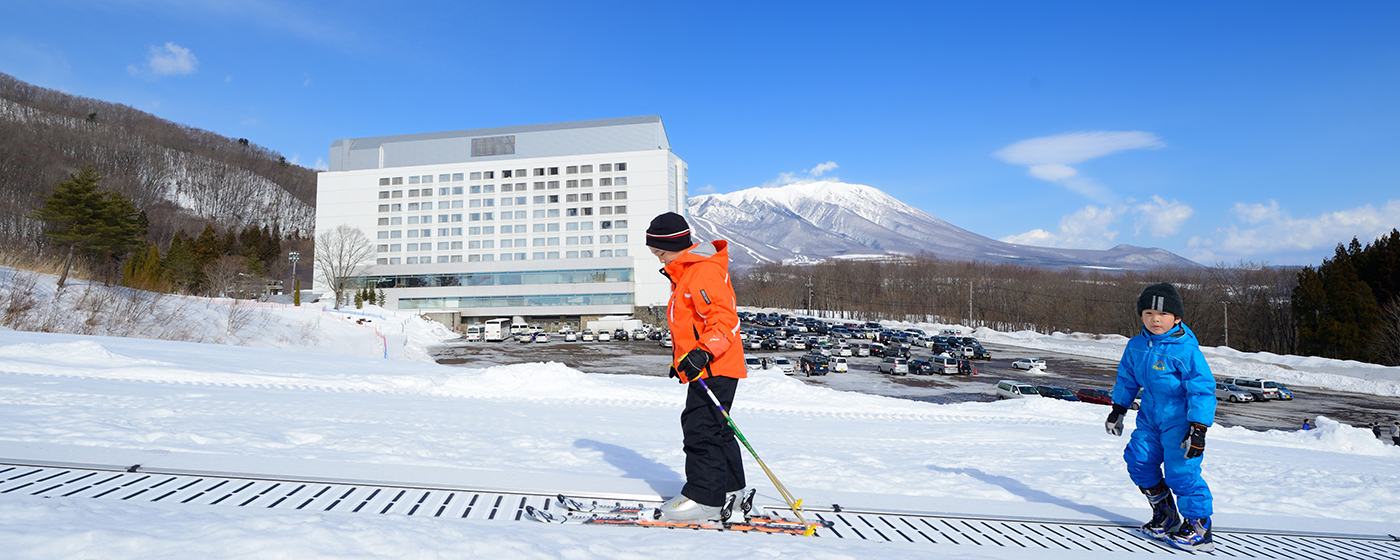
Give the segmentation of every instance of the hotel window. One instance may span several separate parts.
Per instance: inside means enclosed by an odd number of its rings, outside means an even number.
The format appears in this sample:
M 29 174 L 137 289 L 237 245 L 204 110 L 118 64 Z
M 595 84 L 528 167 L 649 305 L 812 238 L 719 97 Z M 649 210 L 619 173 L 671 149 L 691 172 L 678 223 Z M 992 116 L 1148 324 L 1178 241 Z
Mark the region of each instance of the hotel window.
M 591 193 L 583 193 L 580 199 L 584 202 L 591 202 L 593 199 L 593 194 Z
M 565 231 L 578 231 L 578 222 L 567 222 L 565 225 Z
M 471 250 L 480 249 L 481 242 L 478 240 L 468 241 L 468 249 Z
M 420 177 L 418 176 L 412 176 L 408 177 L 408 183 L 411 184 L 419 184 L 420 182 Z
M 591 165 L 582 165 L 580 168 L 580 172 L 583 173 L 592 173 L 593 171 L 593 166 Z
M 580 186 L 584 188 L 588 188 L 593 187 L 593 179 L 582 179 Z
M 567 208 L 565 215 L 569 217 L 574 217 L 578 216 L 578 208 Z
M 627 220 L 615 220 L 614 223 L 614 228 L 619 229 L 623 229 L 627 228 Z
M 545 257 L 546 253 L 544 252 L 534 252 L 531 257 L 535 260 L 543 260 Z
M 628 236 L 624 234 L 614 235 L 614 242 L 620 244 L 624 244 L 628 242 Z
M 377 245 L 377 252 L 387 252 L 388 248 L 388 244 L 381 244 Z
M 432 229 L 421 229 L 420 232 L 421 237 L 431 237 L 432 233 Z
M 559 168 L 557 167 L 551 167 L 549 168 L 548 169 L 548 175 L 558 175 L 559 173 Z
M 389 191 L 379 191 L 378 199 L 388 199 L 389 197 Z
M 391 211 L 394 212 L 398 212 L 402 211 L 402 205 L 401 203 L 399 204 L 392 204 L 391 207 Z
M 452 181 L 456 182 L 464 180 L 463 176 L 464 177 L 463 173 L 453 173 L 452 176 Z
M 495 186 L 491 184 L 488 184 L 483 186 L 483 193 L 494 193 L 495 191 Z
M 416 243 L 409 243 L 408 245 L 407 243 L 406 251 L 411 252 L 416 252 L 418 249 L 418 244 Z
M 439 174 L 438 177 L 438 182 L 440 183 L 447 182 L 451 180 L 449 174 Z
M 615 177 L 613 182 L 614 186 L 627 186 L 627 177 Z
M 462 186 L 458 186 L 456 187 L 452 187 L 452 194 L 455 195 L 460 195 L 464 194 L 464 190 Z
M 481 255 L 477 254 L 471 254 L 473 255 L 468 255 L 467 262 L 481 262 Z
M 565 251 L 565 258 L 570 259 L 574 259 L 579 257 L 579 251 Z
M 481 186 L 479 185 L 472 185 L 469 190 L 470 194 L 480 194 L 481 192 Z
M 469 216 L 469 220 L 473 222 L 480 221 L 481 219 L 481 214 L 479 213 L 471 213 Z
M 380 204 L 382 205 L 378 205 L 378 211 L 381 212 L 389 212 L 389 205 L 385 204 Z
M 555 180 L 557 181 L 549 181 L 547 184 L 547 189 L 559 189 L 560 185 L 559 181 Z
M 391 185 L 399 185 L 403 184 L 403 177 L 393 177 L 391 180 Z
M 554 232 L 560 231 L 559 230 L 560 223 L 554 222 L 556 223 L 551 223 L 547 224 L 547 231 Z
M 605 164 L 599 164 L 599 172 L 612 172 L 612 164 Z
M 591 207 L 585 207 L 583 208 L 582 209 L 582 214 L 586 216 L 593 215 L 593 208 Z
M 514 190 L 517 192 L 523 192 L 527 190 L 527 183 L 516 183 Z
M 580 236 L 579 240 L 581 245 L 589 245 L 593 244 L 593 236 Z
M 380 226 L 385 226 L 389 225 L 389 219 L 387 218 L 379 218 L 378 221 L 377 225 Z
M 545 169 L 543 168 L 535 168 L 534 171 L 534 176 L 543 176 L 545 173 Z
M 508 239 L 502 239 L 500 242 L 500 248 L 511 248 L 513 244 L 512 245 L 512 240 Z
M 627 191 L 618 191 L 613 193 L 615 200 L 627 200 Z
M 452 232 L 451 235 L 456 236 L 461 236 L 462 234 L 462 228 L 458 227 L 454 228 L 451 228 Z
M 559 195 L 547 195 L 547 202 L 551 204 L 555 204 L 560 202 L 559 199 Z
M 484 249 L 495 249 L 495 240 L 483 240 L 482 244 Z
M 621 172 L 626 171 L 627 169 L 627 163 L 623 162 L 625 163 L 619 163 L 615 164 L 616 166 L 616 171 Z
M 468 206 L 472 208 L 477 208 L 481 207 L 481 199 L 473 199 L 469 201 Z
M 512 184 L 508 183 L 503 183 L 501 186 L 501 192 L 512 192 L 513 188 Z
M 390 232 L 390 238 L 393 239 L 401 238 L 402 236 L 402 231 L 400 230 L 395 230 Z
M 613 250 L 599 250 L 599 258 L 608 258 L 613 256 Z
M 449 243 L 445 242 L 441 242 L 437 243 L 437 250 L 441 251 L 446 250 L 448 250 Z
M 415 225 L 419 223 L 419 217 L 417 216 L 410 216 L 407 223 L 411 225 Z
M 533 218 L 545 218 L 545 210 L 534 210 L 533 213 Z
M 516 177 L 518 178 L 527 176 L 527 171 L 524 169 L 517 169 L 515 172 Z
M 438 230 L 438 234 L 440 237 L 444 237 L 449 236 L 449 231 L 451 231 L 447 228 L 441 228 Z
M 559 246 L 560 242 L 560 237 L 548 237 L 546 241 L 547 246 Z
M 600 224 L 600 229 L 611 229 L 612 227 L 612 222 L 610 221 L 601 221 Z
M 612 186 L 612 178 L 599 178 L 599 186 Z
M 495 199 L 493 198 L 487 198 L 489 199 L 485 199 L 485 204 L 483 204 L 487 207 L 494 207 L 495 205 Z
M 486 172 L 482 172 L 483 178 L 484 179 L 494 179 L 495 175 L 494 176 L 494 171 L 484 171 Z
M 613 193 L 608 192 L 599 193 L 599 201 L 608 201 L 612 199 Z
M 538 181 L 533 183 L 533 190 L 544 190 L 545 186 L 545 182 L 543 182 Z
M 459 199 L 460 200 L 455 200 L 451 201 L 450 208 L 463 208 L 464 204 L 464 201 Z M 442 208 L 446 208 L 445 204 L 440 202 L 439 207 Z
M 390 185 L 390 179 L 388 178 L 379 178 L 379 183 L 377 183 L 381 186 L 386 186 Z
M 503 170 L 502 173 L 501 177 L 504 178 L 511 178 L 512 176 L 512 170 Z
M 401 245 L 399 244 L 390 244 L 390 248 L 389 252 L 401 252 Z
M 626 214 L 627 212 L 627 207 L 625 206 L 615 206 L 614 209 L 614 213 L 617 214 Z
M 470 180 L 481 180 L 481 172 L 471 172 L 470 175 Z
M 566 169 L 566 174 L 577 174 L 578 172 L 578 166 L 567 166 Z
M 440 263 L 447 263 L 449 257 L 445 255 L 441 255 L 437 257 L 437 262 Z M 426 258 L 428 257 L 423 257 Z
M 532 241 L 533 246 L 540 247 L 545 246 L 545 238 L 533 238 Z
M 568 194 L 564 200 L 569 203 L 574 203 L 578 202 L 578 198 L 579 198 L 577 194 Z
M 408 206 L 408 210 L 411 211 L 418 211 L 419 209 L 419 203 L 409 203 Z
M 489 221 L 493 221 L 494 219 L 494 212 L 486 212 L 484 213 L 483 214 L 483 220 Z
M 380 231 L 378 237 L 381 239 L 388 239 L 389 237 L 389 232 L 385 231 Z
M 376 264 L 379 265 L 387 265 L 388 263 L 388 259 L 386 258 L 380 258 L 376 259 Z
M 545 224 L 540 223 L 542 224 L 533 224 L 533 231 L 538 232 L 544 232 L 545 230 Z
M 580 252 L 580 258 L 592 258 L 593 256 L 593 251 L 589 250 L 583 250 L 581 251 Z
M 612 207 L 607 206 L 599 207 L 599 215 L 608 215 L 612 213 Z
M 426 188 L 421 190 L 421 196 L 424 197 L 431 197 L 433 194 L 433 190 L 430 188 Z
M 574 245 L 578 245 L 578 236 L 565 237 L 565 245 L 573 246 Z
M 390 218 L 390 225 L 402 225 L 402 218 L 400 217 L 392 217 L 394 218 Z
M 546 258 L 549 259 L 559 259 L 561 254 L 557 251 L 552 251 L 547 253 Z
M 455 263 L 463 262 L 462 261 L 462 256 L 460 255 L 454 255 L 450 256 L 450 262 Z
M 442 196 L 446 196 L 448 195 L 450 191 L 448 187 L 443 187 L 439 189 L 439 195 Z
M 598 239 L 600 244 L 612 244 L 612 236 L 606 235 L 600 235 Z
M 593 230 L 593 222 L 589 221 L 580 222 L 580 229 L 584 231 L 589 231 Z
M 579 181 L 577 180 L 567 180 L 566 183 L 566 188 L 577 188 L 579 185 Z
M 403 198 L 403 190 L 395 190 L 391 192 L 390 198 L 395 199 Z
M 526 233 L 527 226 L 523 224 L 519 224 L 514 226 L 514 233 Z M 512 233 L 508 228 L 503 228 L 501 233 Z

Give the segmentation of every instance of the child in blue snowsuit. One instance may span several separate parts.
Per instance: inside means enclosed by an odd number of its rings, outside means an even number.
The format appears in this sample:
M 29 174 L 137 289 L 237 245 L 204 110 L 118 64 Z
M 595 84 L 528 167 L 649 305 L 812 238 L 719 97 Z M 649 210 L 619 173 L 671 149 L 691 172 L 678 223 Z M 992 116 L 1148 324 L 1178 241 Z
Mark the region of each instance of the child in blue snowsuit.
M 1214 551 L 1211 532 L 1212 496 L 1200 473 L 1207 428 L 1213 424 L 1216 404 L 1215 380 L 1200 350 L 1195 334 L 1180 321 L 1184 311 L 1180 296 L 1172 284 L 1162 283 L 1147 287 L 1140 296 L 1137 307 L 1144 326 L 1142 332 L 1129 341 L 1121 359 L 1112 397 L 1113 408 L 1106 423 L 1108 433 L 1121 437 L 1124 415 L 1141 389 L 1141 403 L 1134 428 L 1123 454 L 1130 477 L 1147 497 L 1153 509 L 1153 519 L 1143 526 L 1144 533 L 1189 551 Z

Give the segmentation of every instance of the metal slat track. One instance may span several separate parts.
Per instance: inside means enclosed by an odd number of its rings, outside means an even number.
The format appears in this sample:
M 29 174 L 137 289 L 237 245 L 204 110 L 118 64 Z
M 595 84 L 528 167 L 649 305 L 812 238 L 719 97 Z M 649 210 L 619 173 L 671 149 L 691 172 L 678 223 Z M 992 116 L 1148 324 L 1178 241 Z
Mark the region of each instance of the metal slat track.
M 205 474 L 168 473 L 80 467 L 56 467 L 0 463 L 0 496 L 33 496 L 57 498 L 86 498 L 151 503 L 383 515 L 397 515 L 504 522 L 529 521 L 523 514 L 526 505 L 557 511 L 559 507 L 550 496 L 531 493 L 477 491 L 468 489 L 400 486 L 389 484 L 283 479 L 239 475 L 235 473 Z M 1068 521 L 974 518 L 912 513 L 834 511 L 810 509 L 808 516 L 834 523 L 831 528 L 817 530 L 817 537 L 873 541 L 1073 552 L 1088 551 L 1143 555 L 1191 554 L 1164 547 L 1133 535 L 1133 527 Z M 1215 532 L 1216 556 L 1278 560 L 1400 560 L 1400 540 L 1353 535 L 1307 535 L 1233 531 Z M 597 503 L 653 506 L 659 504 L 601 498 L 583 499 Z

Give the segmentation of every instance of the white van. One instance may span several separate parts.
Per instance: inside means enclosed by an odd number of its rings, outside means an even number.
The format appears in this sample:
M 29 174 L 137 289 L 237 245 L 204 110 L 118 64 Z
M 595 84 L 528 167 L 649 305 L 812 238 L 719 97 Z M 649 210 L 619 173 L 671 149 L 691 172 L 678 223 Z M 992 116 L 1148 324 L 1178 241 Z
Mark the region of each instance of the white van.
M 1007 380 L 1003 380 L 998 383 L 995 390 L 998 399 L 1041 398 L 1041 396 L 1034 386 L 1028 384 Z
M 468 341 L 482 341 L 484 328 L 480 325 L 471 325 L 466 327 L 464 339 Z

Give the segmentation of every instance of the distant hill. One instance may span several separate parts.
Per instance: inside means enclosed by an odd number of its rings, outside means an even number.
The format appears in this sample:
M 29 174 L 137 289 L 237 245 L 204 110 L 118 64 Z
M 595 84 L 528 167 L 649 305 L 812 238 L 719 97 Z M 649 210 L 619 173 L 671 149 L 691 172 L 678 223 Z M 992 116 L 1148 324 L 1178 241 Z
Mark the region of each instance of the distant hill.
M 197 234 L 207 221 L 222 229 L 278 225 L 285 234 L 297 230 L 310 237 L 314 229 L 316 171 L 288 163 L 280 154 L 249 142 L 168 121 L 127 106 L 68 94 L 28 84 L 0 72 L 0 238 L 9 242 L 33 241 L 41 235 L 41 226 L 26 217 L 55 184 L 88 163 L 107 176 L 102 186 L 123 193 L 148 215 L 150 238 L 164 245 L 178 228 Z
M 821 181 L 774 188 L 752 188 L 732 193 L 691 197 L 688 209 L 698 236 L 705 239 L 726 239 L 737 245 L 728 251 L 736 266 L 744 267 L 770 262 L 804 263 L 830 259 L 852 259 L 925 253 L 943 259 L 987 261 L 1049 268 L 1094 267 L 1115 270 L 1145 270 L 1161 267 L 1198 267 L 1197 263 L 1162 249 L 1120 245 L 1107 250 L 1059 249 L 1007 243 L 972 233 L 903 203 L 876 188 L 862 185 Z

